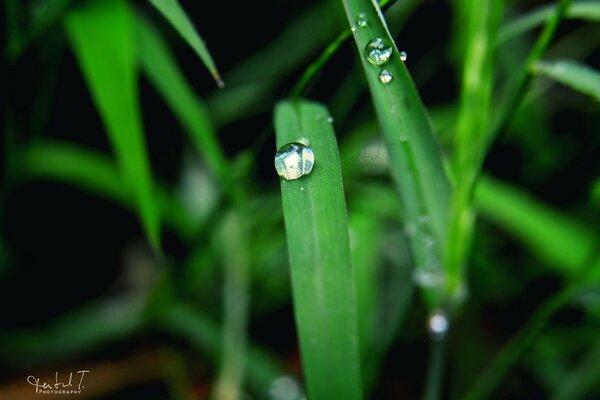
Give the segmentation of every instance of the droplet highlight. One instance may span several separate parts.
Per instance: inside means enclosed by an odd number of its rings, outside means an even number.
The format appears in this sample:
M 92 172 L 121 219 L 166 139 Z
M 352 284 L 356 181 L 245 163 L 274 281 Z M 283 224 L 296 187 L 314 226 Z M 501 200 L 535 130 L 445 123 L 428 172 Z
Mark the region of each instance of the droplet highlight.
M 313 168 L 315 160 L 313 150 L 303 143 L 294 142 L 282 146 L 276 153 L 274 161 L 275 167 L 278 174 L 283 180 L 294 180 L 310 174 Z
M 386 68 L 379 73 L 379 80 L 382 84 L 386 84 L 393 80 L 393 76 Z
M 445 312 L 441 310 L 437 310 L 430 315 L 427 321 L 427 328 L 429 335 L 430 339 L 434 341 L 440 341 L 444 339 L 447 334 L 449 327 L 449 321 L 447 316 Z
M 400 60 L 403 62 L 405 62 L 406 61 L 408 56 L 406 52 L 405 51 L 401 51 L 399 55 L 400 56 Z
M 373 65 L 382 65 L 388 62 L 393 51 L 392 47 L 386 39 L 380 38 L 375 38 L 368 42 L 365 48 L 365 53 L 367 61 Z

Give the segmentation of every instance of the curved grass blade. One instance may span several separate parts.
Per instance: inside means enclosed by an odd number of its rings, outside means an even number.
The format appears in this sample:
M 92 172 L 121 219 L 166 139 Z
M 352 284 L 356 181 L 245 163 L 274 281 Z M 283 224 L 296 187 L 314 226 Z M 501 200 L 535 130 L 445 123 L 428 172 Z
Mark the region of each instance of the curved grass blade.
M 160 218 L 154 191 L 152 175 L 145 146 L 138 93 L 133 16 L 126 2 L 116 0 L 90 1 L 69 13 L 65 20 L 67 32 L 72 46 L 90 90 L 92 98 L 104 123 L 121 171 L 127 184 L 136 198 L 138 210 L 150 241 L 155 248 L 160 248 Z
M 196 30 L 185 12 L 177 0 L 149 0 L 153 5 L 164 17 L 190 46 L 194 50 L 211 74 L 217 85 L 222 89 L 225 85 L 223 81 L 212 57 L 206 45 Z
M 487 139 L 489 147 L 507 127 L 520 105 L 523 97 L 531 81 L 531 71 L 534 64 L 543 57 L 547 50 L 561 21 L 564 17 L 573 0 L 559 0 L 551 16 L 547 19 L 543 29 L 530 52 L 520 68 L 518 68 L 511 83 L 509 84 L 506 96 L 502 103 L 496 120 L 492 125 Z
M 304 373 L 308 390 L 308 398 L 315 400 L 326 400 L 337 398 L 349 400 L 362 398 L 361 386 L 360 359 L 355 287 L 350 255 L 347 218 L 337 145 L 327 110 L 321 105 L 304 101 L 279 103 L 275 111 L 276 142 L 279 147 L 306 137 L 315 155 L 315 165 L 311 174 L 295 180 L 281 182 L 284 215 L 290 260 L 295 315 L 299 335 Z
M 504 43 L 533 29 L 543 24 L 552 16 L 555 10 L 555 6 L 551 4 L 545 5 L 531 12 L 517 18 L 506 25 L 500 32 L 498 38 L 498 43 Z M 595 22 L 600 21 L 600 2 L 596 0 L 591 1 L 575 1 L 566 12 L 565 18 L 570 19 L 578 19 Z
M 411 246 L 416 268 L 435 274 L 441 274 L 442 245 L 446 236 L 450 188 L 444 172 L 440 153 L 431 128 L 428 116 L 404 64 L 400 59 L 399 53 L 390 35 L 380 10 L 376 4 L 366 0 L 343 0 L 350 26 L 355 26 L 354 35 L 360 57 L 378 117 L 386 140 L 391 162 L 392 174 L 398 188 L 406 225 L 411 241 Z M 392 46 L 393 50 L 388 62 L 380 66 L 372 65 L 366 60 L 365 48 L 369 42 L 376 38 L 381 38 Z M 441 290 L 437 287 L 425 290 L 427 300 L 430 306 L 437 306 L 441 300 Z M 379 76 L 385 68 L 392 78 L 387 84 L 382 83 Z M 357 21 L 358 16 L 364 13 L 367 26 L 360 26 Z
M 71 144 L 48 141 L 34 143 L 23 151 L 17 154 L 15 162 L 23 178 L 49 178 L 67 183 L 135 209 L 136 205 L 129 188 L 112 160 L 98 153 Z M 189 216 L 181 204 L 169 196 L 166 190 L 157 187 L 157 198 L 164 221 L 186 237 L 192 233 L 195 227 L 191 225 Z
M 217 134 L 204 105 L 191 88 L 159 33 L 150 23 L 142 17 L 137 17 L 136 29 L 139 59 L 143 71 L 161 95 L 188 133 L 191 140 L 205 160 L 212 172 L 220 182 L 224 191 L 234 197 L 236 189 L 233 184 L 229 166 L 225 155 L 217 139 Z
M 573 277 L 593 272 L 593 268 L 600 268 L 600 257 L 593 267 L 589 262 L 594 256 L 600 247 L 600 242 L 595 234 L 586 227 L 537 202 L 516 189 L 485 176 L 478 184 L 475 193 L 475 200 L 479 211 L 487 218 L 498 224 L 521 240 L 535 255 L 568 276 Z
M 587 66 L 571 60 L 563 60 L 565 61 L 545 62 L 538 62 L 533 67 L 533 73 L 537 75 L 542 75 L 553 79 L 575 90 L 593 97 L 596 101 L 600 101 L 600 72 Z

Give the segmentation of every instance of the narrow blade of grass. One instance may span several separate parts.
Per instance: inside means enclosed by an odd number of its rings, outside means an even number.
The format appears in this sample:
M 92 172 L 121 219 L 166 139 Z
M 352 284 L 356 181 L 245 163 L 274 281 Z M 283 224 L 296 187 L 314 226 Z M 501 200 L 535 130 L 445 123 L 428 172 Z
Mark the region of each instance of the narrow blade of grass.
M 169 22 L 185 41 L 189 44 L 199 57 L 211 74 L 213 78 L 219 87 L 224 87 L 224 83 L 218 71 L 214 61 L 208 49 L 200 35 L 197 32 L 192 23 L 183 9 L 180 5 L 177 0 L 149 0 L 153 5 Z
M 526 14 L 518 17 L 509 23 L 499 32 L 498 43 L 503 43 L 523 34 L 543 24 L 553 15 L 555 8 L 554 4 L 545 5 Z M 596 0 L 591 1 L 574 1 L 567 11 L 565 17 L 569 19 L 578 19 L 595 22 L 600 21 L 600 2 Z
M 475 219 L 472 203 L 473 188 L 480 171 L 485 147 L 493 85 L 494 45 L 502 9 L 502 0 L 471 0 L 465 4 L 468 10 L 467 21 L 466 51 L 463 72 L 459 115 L 454 144 L 453 164 L 455 185 L 452 199 L 450 223 L 445 252 L 445 268 L 447 272 L 447 287 L 451 297 L 455 297 L 463 283 L 464 271 L 470 251 Z
M 221 184 L 224 191 L 234 197 L 235 188 L 232 182 L 229 165 L 225 155 L 217 139 L 217 135 L 207 110 L 204 105 L 191 88 L 177 64 L 167 45 L 158 31 L 146 20 L 140 16 L 137 18 L 136 29 L 139 59 L 143 71 L 161 95 L 188 133 L 191 140 L 205 160 L 212 172 L 217 178 Z
M 327 109 L 317 104 L 303 101 L 280 103 L 274 112 L 277 147 L 306 137 L 315 155 L 315 165 L 311 174 L 296 180 L 281 182 L 284 215 L 287 237 L 293 289 L 294 308 L 299 335 L 304 373 L 308 390 L 308 397 L 315 400 L 337 399 L 362 399 L 361 386 L 359 338 L 357 322 L 356 297 L 349 247 L 348 228 L 338 149 Z
M 550 44 L 561 21 L 564 17 L 571 4 L 572 0 L 559 0 L 551 16 L 547 19 L 543 29 L 522 65 L 517 70 L 512 81 L 508 87 L 506 96 L 501 105 L 497 118 L 492 125 L 487 139 L 489 147 L 507 127 L 520 105 L 523 97 L 529 86 L 531 79 L 531 71 L 534 64 L 544 56 Z
M 571 60 L 563 60 L 565 61 L 545 62 L 538 62 L 533 67 L 534 74 L 539 75 L 546 76 L 555 80 L 575 90 L 593 97 L 596 101 L 600 101 L 600 72 L 587 66 Z
M 390 35 L 381 12 L 375 3 L 365 0 L 343 0 L 350 26 L 355 26 L 354 35 L 375 108 L 386 140 L 390 157 L 392 173 L 398 188 L 403 209 L 404 218 L 409 235 L 416 268 L 435 274 L 441 274 L 442 245 L 446 234 L 450 188 L 444 172 L 440 153 L 431 128 L 428 116 L 404 64 L 400 59 L 399 52 Z M 365 48 L 373 38 L 381 38 L 392 46 L 393 52 L 388 62 L 380 66 L 371 65 L 366 59 Z M 434 306 L 441 301 L 439 288 L 430 288 L 425 292 L 430 306 Z M 378 76 L 385 68 L 393 77 L 387 84 L 383 84 Z M 357 19 L 361 13 L 365 14 L 366 26 L 359 25 Z
M 590 266 L 588 262 L 598 249 L 599 241 L 592 231 L 573 220 L 566 217 L 513 188 L 485 176 L 478 184 L 475 194 L 475 200 L 479 211 L 487 218 L 498 224 L 521 240 L 533 253 L 568 276 L 575 276 L 589 270 Z
M 126 183 L 130 188 L 136 198 L 140 216 L 150 241 L 155 248 L 160 248 L 160 218 L 154 192 L 153 181 L 144 138 L 138 93 L 133 16 L 126 3 L 118 0 L 100 0 L 87 3 L 69 13 L 65 21 L 68 35 L 95 104 L 104 123 Z

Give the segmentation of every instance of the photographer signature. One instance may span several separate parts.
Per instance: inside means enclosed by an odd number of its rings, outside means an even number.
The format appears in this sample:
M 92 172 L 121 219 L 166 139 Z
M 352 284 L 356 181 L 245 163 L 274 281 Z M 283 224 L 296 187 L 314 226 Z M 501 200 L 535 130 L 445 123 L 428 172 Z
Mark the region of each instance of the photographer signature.
M 78 392 L 84 387 L 83 383 L 86 372 L 87 373 L 91 371 L 87 370 L 80 370 L 75 373 L 71 372 L 69 373 L 67 381 L 59 380 L 59 375 L 58 370 L 55 374 L 55 378 L 54 381 L 46 382 L 40 382 L 40 379 L 32 375 L 27 377 L 27 382 L 32 385 L 36 387 L 36 393 L 47 390 L 57 390 L 69 388 L 74 388 L 74 374 Z M 79 375 L 78 382 L 77 381 L 77 375 Z

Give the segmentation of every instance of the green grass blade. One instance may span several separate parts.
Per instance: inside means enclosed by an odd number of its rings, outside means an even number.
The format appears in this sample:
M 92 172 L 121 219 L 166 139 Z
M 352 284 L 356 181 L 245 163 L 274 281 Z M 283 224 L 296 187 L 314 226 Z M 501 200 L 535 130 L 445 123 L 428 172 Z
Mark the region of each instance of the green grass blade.
M 15 161 L 19 172 L 23 179 L 30 178 L 48 178 L 67 183 L 115 202 L 135 209 L 136 205 L 130 191 L 118 169 L 112 160 L 96 152 L 72 144 L 49 141 L 46 140 L 34 143 L 18 153 Z M 177 200 L 169 196 L 166 190 L 157 187 L 157 195 L 162 215 L 166 223 L 176 228 L 178 232 L 187 237 L 196 228 L 191 225 L 189 215 Z
M 531 79 L 531 73 L 533 65 L 544 56 L 550 44 L 561 21 L 564 17 L 571 4 L 572 0 L 559 0 L 551 16 L 547 19 L 543 29 L 526 59 L 521 66 L 514 74 L 514 77 L 508 88 L 508 91 L 499 111 L 497 119 L 491 127 L 488 138 L 488 147 L 505 130 L 518 109 L 525 93 L 529 86 Z
M 192 23 L 183 9 L 180 5 L 177 0 L 149 0 L 154 6 L 174 28 L 196 53 L 209 71 L 219 87 L 224 87 L 224 83 L 218 71 L 214 61 L 208 49 L 200 35 L 197 32 Z
M 190 139 L 204 158 L 209 167 L 221 184 L 224 191 L 232 195 L 235 191 L 230 172 L 229 164 L 223 151 L 217 139 L 217 134 L 205 106 L 192 90 L 159 32 L 144 18 L 138 16 L 136 27 L 139 60 L 143 71 L 150 81 L 158 91 L 189 134 Z
M 555 7 L 552 3 L 541 7 L 527 14 L 518 17 L 506 25 L 499 33 L 498 42 L 503 43 L 521 35 L 543 24 L 554 14 Z M 595 0 L 591 1 L 575 1 L 566 12 L 565 17 L 569 19 L 579 19 L 587 21 L 596 22 L 600 21 L 600 1 Z
M 339 398 L 349 400 L 362 398 L 361 385 L 359 339 L 354 281 L 349 248 L 348 228 L 338 149 L 327 109 L 317 104 L 303 101 L 281 103 L 275 109 L 275 124 L 277 147 L 297 141 L 301 138 L 307 138 L 315 155 L 315 165 L 311 174 L 294 181 L 281 181 L 284 216 L 290 259 L 295 314 L 300 341 L 302 360 L 309 398 L 315 400 Z
M 598 249 L 598 239 L 590 229 L 566 217 L 520 192 L 516 189 L 485 176 L 479 183 L 476 189 L 475 199 L 478 209 L 482 215 L 491 220 L 516 236 L 538 257 L 567 275 L 572 277 L 590 268 L 588 262 Z
M 97 109 L 104 123 L 126 183 L 132 191 L 137 201 L 138 210 L 149 240 L 155 248 L 160 248 L 160 218 L 153 186 L 153 181 L 144 138 L 138 93 L 133 16 L 126 2 L 116 0 L 90 1 L 69 13 L 65 21 L 68 35 Z
M 545 62 L 538 62 L 533 67 L 534 74 L 539 75 L 546 76 L 555 80 L 575 90 L 593 97 L 596 101 L 600 101 L 600 72 L 587 66 L 571 60 L 563 60 L 565 61 Z
M 483 157 L 489 120 L 493 87 L 495 38 L 501 15 L 502 0 L 471 0 L 467 4 L 469 10 L 467 20 L 466 52 L 463 71 L 460 106 L 455 138 L 453 159 L 454 179 L 455 183 L 452 199 L 450 223 L 445 255 L 445 268 L 447 272 L 447 287 L 451 297 L 455 297 L 461 287 L 464 277 L 464 271 L 470 251 L 475 219 L 472 201 L 473 188 L 478 177 Z
M 450 188 L 442 166 L 441 154 L 435 141 L 428 116 L 404 64 L 400 59 L 398 50 L 392 40 L 380 10 L 375 4 L 367 0 L 343 0 L 350 25 L 356 27 L 354 35 L 375 108 L 386 140 L 390 156 L 392 173 L 398 187 L 407 229 L 411 237 L 411 245 L 416 267 L 434 273 L 441 273 L 442 246 L 446 234 Z M 388 62 L 380 67 L 372 65 L 365 59 L 365 48 L 369 41 L 379 36 L 393 45 L 393 52 Z M 440 301 L 440 290 L 436 289 L 426 291 L 429 304 L 433 306 Z M 392 74 L 392 80 L 386 84 L 380 83 L 379 74 L 384 68 Z M 359 28 L 356 19 L 360 13 L 365 13 L 367 25 Z

